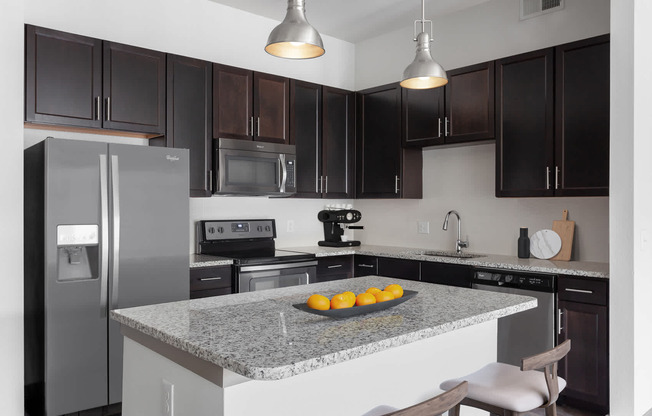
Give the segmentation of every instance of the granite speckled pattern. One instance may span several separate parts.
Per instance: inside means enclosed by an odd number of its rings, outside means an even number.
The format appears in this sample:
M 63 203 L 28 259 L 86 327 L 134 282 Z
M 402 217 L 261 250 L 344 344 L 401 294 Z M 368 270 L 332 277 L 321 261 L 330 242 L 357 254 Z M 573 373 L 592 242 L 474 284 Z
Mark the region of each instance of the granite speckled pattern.
M 261 380 L 275 380 L 289 377 L 370 354 L 536 307 L 536 298 L 373 276 L 364 277 L 277 289 L 138 307 L 111 311 L 111 317 L 118 322 L 195 356 L 252 379 Z M 305 302 L 313 292 L 329 296 L 348 290 L 360 293 L 372 286 L 383 287 L 391 283 L 399 283 L 406 289 L 419 291 L 416 297 L 390 309 L 340 320 L 307 313 L 294 308 L 291 304 Z
M 552 261 L 533 258 L 523 259 L 513 256 L 509 256 L 488 254 L 473 258 L 460 258 L 424 255 L 425 252 L 432 251 L 432 249 L 426 249 L 399 247 L 364 245 L 358 247 L 352 247 L 334 248 L 316 246 L 285 248 L 287 250 L 300 251 L 315 254 L 317 258 L 321 257 L 356 254 L 426 261 L 461 264 L 492 269 L 512 270 L 560 274 L 600 278 L 609 278 L 609 263 L 573 261 Z
M 195 268 L 208 267 L 230 265 L 234 263 L 233 259 L 229 258 L 222 257 L 209 255 L 197 254 L 190 254 L 190 268 Z

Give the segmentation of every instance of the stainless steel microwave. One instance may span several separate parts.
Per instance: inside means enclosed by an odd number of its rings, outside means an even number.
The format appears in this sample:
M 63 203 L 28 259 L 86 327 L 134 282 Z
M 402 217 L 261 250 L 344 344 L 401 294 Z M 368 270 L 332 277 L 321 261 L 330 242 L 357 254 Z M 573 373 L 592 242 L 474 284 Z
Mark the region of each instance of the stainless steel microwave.
M 285 196 L 290 196 L 296 192 L 296 151 L 294 145 L 290 145 L 242 140 L 221 138 L 214 141 L 214 186 L 213 193 L 218 195 Z

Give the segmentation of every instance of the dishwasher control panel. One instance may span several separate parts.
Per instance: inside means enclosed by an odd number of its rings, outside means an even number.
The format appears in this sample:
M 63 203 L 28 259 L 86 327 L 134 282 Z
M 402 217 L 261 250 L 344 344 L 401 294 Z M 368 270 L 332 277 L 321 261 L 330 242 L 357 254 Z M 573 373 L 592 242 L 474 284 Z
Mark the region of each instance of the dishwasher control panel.
M 550 292 L 554 292 L 556 287 L 556 275 L 535 274 L 531 274 L 519 272 L 515 272 L 492 270 L 476 270 L 473 277 L 473 282 L 477 284 L 486 284 L 496 286 L 502 286 L 536 290 Z

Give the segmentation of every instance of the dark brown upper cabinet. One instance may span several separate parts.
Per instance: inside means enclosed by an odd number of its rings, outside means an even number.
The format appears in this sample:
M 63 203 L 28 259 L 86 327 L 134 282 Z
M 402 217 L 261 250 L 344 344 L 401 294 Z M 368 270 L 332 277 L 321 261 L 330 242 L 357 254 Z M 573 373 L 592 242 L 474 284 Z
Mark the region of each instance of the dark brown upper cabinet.
M 165 86 L 166 62 L 165 53 L 112 42 L 105 41 L 103 47 L 104 51 L 103 92 L 105 103 L 105 110 L 103 128 L 165 134 Z
M 26 68 L 25 120 L 28 122 L 98 128 L 102 127 L 102 40 L 26 25 L 25 50 Z
M 591 196 L 608 195 L 609 177 L 609 165 L 610 65 L 610 53 L 609 34 L 598 37 L 555 47 L 556 80 L 555 109 L 555 195 L 564 196 Z
M 290 89 L 290 144 L 296 145 L 297 157 L 297 197 L 312 198 L 343 198 L 352 197 L 352 176 L 354 129 L 354 95 L 350 92 L 292 79 Z
M 26 25 L 26 104 L 25 119 L 29 122 L 108 129 L 159 135 L 165 132 L 165 54 L 163 53 L 37 27 Z
M 189 149 L 190 159 L 190 197 L 211 197 L 212 141 L 211 123 L 212 109 L 212 63 L 195 59 L 168 54 L 167 59 L 167 112 L 166 147 Z
M 447 71 L 449 82 L 444 88 L 418 90 L 402 89 L 402 133 L 403 145 L 407 147 L 420 147 L 491 139 L 495 138 L 494 119 L 494 61 L 484 63 Z
M 214 64 L 213 75 L 213 137 L 262 141 L 289 144 L 289 80 L 290 79 L 219 64 Z
M 496 197 L 560 196 L 593 196 L 608 195 L 609 149 L 609 37 L 607 35 L 503 59 L 496 61 Z
M 417 148 L 401 148 L 401 89 L 398 83 L 394 83 L 361 91 L 357 95 L 358 132 L 356 140 L 356 198 L 422 198 L 422 151 Z

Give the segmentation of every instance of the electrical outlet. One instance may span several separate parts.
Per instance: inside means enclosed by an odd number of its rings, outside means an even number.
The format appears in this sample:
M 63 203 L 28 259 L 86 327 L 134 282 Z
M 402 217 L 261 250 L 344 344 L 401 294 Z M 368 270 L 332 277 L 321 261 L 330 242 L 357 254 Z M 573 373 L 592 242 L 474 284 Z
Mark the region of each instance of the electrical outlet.
M 427 221 L 418 221 L 417 223 L 418 233 L 421 234 L 429 234 L 429 222 Z
M 162 416 L 174 416 L 174 384 L 162 378 L 162 409 L 163 407 Z
M 291 233 L 294 232 L 295 228 L 295 224 L 294 220 L 288 220 L 287 223 L 287 232 Z

